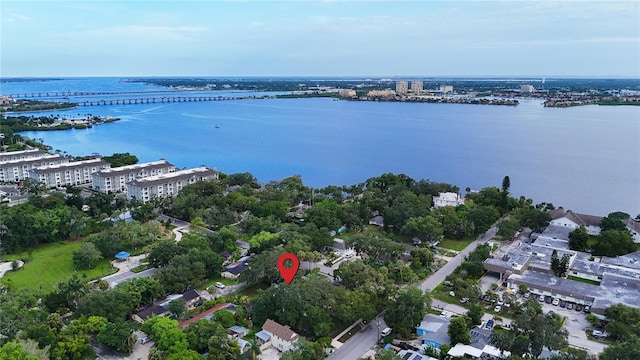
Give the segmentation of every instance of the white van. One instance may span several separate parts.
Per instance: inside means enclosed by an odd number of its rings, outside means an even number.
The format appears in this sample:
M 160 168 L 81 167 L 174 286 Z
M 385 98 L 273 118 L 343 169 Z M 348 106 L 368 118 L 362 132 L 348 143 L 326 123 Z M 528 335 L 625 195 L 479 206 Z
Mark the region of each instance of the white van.
M 387 336 L 391 334 L 392 330 L 392 329 L 388 327 L 386 328 L 381 331 L 381 335 L 383 336 Z

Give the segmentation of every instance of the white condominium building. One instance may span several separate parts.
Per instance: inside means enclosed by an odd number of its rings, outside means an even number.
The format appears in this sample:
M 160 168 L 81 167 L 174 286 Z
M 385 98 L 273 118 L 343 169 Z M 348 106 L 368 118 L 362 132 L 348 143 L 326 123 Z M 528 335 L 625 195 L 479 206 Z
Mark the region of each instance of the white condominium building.
M 158 161 L 111 168 L 99 171 L 92 175 L 92 184 L 93 188 L 105 193 L 118 192 L 127 192 L 127 183 L 136 180 L 158 175 L 171 173 L 176 171 L 176 167 L 168 162 L 164 158 Z
M 70 162 L 49 166 L 40 167 L 34 169 L 29 172 L 31 178 L 42 182 L 48 187 L 59 187 L 67 185 L 80 185 L 92 182 L 92 174 L 104 169 L 110 168 L 110 164 L 99 157 L 93 159 Z
M 0 152 L 0 163 L 2 162 L 18 160 L 41 157 L 47 154 L 47 153 L 39 149 L 29 149 L 25 150 L 6 152 Z
M 58 154 L 40 153 L 38 157 L 35 157 L 35 154 L 29 154 L 33 157 L 26 157 L 0 162 L 0 182 L 17 182 L 30 177 L 30 171 L 35 168 L 46 166 L 51 166 L 66 163 L 70 160 Z
M 152 176 L 127 183 L 127 198 L 140 200 L 145 203 L 155 198 L 173 197 L 185 186 L 203 180 L 218 179 L 218 172 L 205 166 L 201 167 L 177 171 L 171 173 Z

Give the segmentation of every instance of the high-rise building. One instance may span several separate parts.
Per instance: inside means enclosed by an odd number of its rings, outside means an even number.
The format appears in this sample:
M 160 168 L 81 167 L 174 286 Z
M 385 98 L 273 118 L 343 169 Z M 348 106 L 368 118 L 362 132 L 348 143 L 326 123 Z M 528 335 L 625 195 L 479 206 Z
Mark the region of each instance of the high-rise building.
M 406 81 L 397 81 L 396 84 L 396 93 L 399 94 L 406 94 L 408 91 L 408 82 Z
M 423 92 L 423 82 L 421 81 L 413 80 L 415 81 L 411 81 L 411 91 L 415 94 L 419 94 Z

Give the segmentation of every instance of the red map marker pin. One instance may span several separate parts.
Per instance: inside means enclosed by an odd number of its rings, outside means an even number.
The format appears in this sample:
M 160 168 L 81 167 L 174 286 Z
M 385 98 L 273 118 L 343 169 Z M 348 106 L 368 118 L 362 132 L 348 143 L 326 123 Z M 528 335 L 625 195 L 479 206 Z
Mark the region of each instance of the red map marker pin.
M 288 284 L 292 281 L 296 274 L 298 270 L 299 266 L 299 261 L 295 254 L 289 253 L 285 253 L 279 257 L 278 262 L 278 267 L 281 275 L 286 283 Z M 288 268 L 284 265 L 286 260 L 290 260 L 292 262 L 292 266 Z

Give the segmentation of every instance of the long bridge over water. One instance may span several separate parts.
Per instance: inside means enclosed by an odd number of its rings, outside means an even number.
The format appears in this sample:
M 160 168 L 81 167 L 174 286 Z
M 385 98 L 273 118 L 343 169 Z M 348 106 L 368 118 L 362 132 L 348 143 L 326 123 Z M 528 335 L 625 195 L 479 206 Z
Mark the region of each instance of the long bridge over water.
M 115 105 L 144 104 L 163 103 L 188 102 L 215 101 L 236 100 L 266 98 L 268 97 L 242 96 L 244 97 L 204 96 L 175 96 L 171 97 L 162 97 L 140 98 L 103 99 L 99 100 L 89 100 L 77 102 L 78 106 L 92 106 Z

